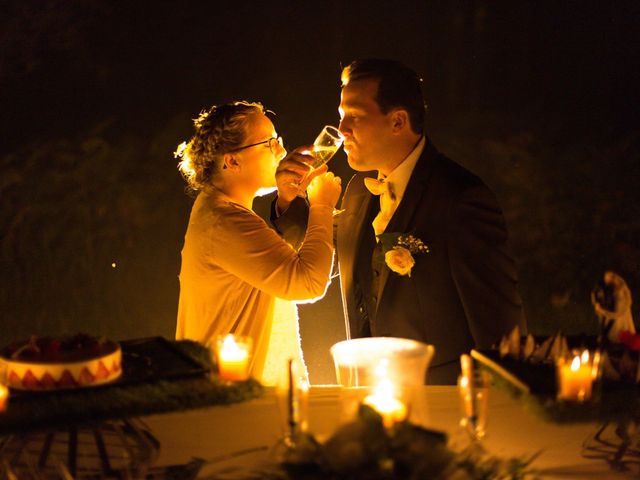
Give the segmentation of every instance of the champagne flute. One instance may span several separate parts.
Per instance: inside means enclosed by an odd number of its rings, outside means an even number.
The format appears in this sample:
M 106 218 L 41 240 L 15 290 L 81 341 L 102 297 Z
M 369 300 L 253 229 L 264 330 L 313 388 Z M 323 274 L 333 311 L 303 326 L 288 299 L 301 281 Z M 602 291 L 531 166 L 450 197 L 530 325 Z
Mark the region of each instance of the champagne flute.
M 316 169 L 329 161 L 334 155 L 343 143 L 344 138 L 340 131 L 335 127 L 330 125 L 325 125 L 322 130 L 314 141 L 313 146 L 313 150 L 309 153 L 314 157 L 315 161 L 311 165 L 313 169 Z
M 334 155 L 343 143 L 344 137 L 337 128 L 330 125 L 325 125 L 314 141 L 312 150 L 303 152 L 315 158 L 310 165 L 312 171 L 320 167 L 329 161 Z M 300 189 L 300 185 L 302 185 L 309 174 L 307 174 L 298 184 L 299 189 L 298 196 L 305 198 L 306 194 L 304 190 Z
M 491 380 L 487 373 L 481 372 L 474 372 L 470 377 L 463 374 L 458 377 L 458 390 L 460 397 L 461 420 L 460 424 L 463 429 L 467 431 L 472 441 L 480 441 L 486 434 L 488 411 L 488 399 Z

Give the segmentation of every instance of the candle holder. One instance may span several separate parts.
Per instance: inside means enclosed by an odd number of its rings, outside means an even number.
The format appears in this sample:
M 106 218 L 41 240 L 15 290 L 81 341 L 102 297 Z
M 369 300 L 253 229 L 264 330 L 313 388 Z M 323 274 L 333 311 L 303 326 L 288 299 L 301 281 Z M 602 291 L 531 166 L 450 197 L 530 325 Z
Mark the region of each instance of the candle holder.
M 306 432 L 308 428 L 308 406 L 309 384 L 306 378 L 303 365 L 297 360 L 290 359 L 285 365 L 286 369 L 280 377 L 275 389 L 278 403 L 278 410 L 280 414 L 281 426 L 285 439 L 294 439 L 299 433 Z
M 556 362 L 557 386 L 557 398 L 561 400 L 577 402 L 584 402 L 590 400 L 592 395 L 594 380 L 598 379 L 599 360 L 599 356 L 591 353 L 586 349 L 582 351 L 576 350 L 572 350 L 569 356 L 565 357 L 560 357 Z
M 342 414 L 345 421 L 351 420 L 356 414 L 361 404 L 367 404 L 380 413 L 386 426 L 408 418 L 410 414 L 417 424 L 422 420 L 424 401 L 420 396 L 420 387 L 426 383 L 428 367 L 434 353 L 434 347 L 413 340 L 389 337 L 371 337 L 337 342 L 331 349 L 336 369 L 337 383 L 343 387 L 341 392 Z
M 317 457 L 319 453 L 319 445 L 315 440 L 312 435 L 308 433 L 308 405 L 309 385 L 304 367 L 299 360 L 289 359 L 284 371 L 276 385 L 275 390 L 281 426 L 283 434 L 271 450 L 270 455 L 277 463 L 285 464 L 292 468 L 300 467 L 306 464 L 311 464 Z
M 212 352 L 218 369 L 219 379 L 227 381 L 244 381 L 249 378 L 252 350 L 252 338 L 230 334 L 217 336 L 214 340 Z

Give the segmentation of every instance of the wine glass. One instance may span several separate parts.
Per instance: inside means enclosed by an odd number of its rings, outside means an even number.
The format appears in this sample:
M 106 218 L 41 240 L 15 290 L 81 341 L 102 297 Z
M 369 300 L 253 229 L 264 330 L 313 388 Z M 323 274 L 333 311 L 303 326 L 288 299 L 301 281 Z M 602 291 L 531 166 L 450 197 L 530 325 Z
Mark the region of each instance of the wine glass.
M 329 125 L 325 125 L 314 141 L 313 145 L 313 149 L 310 153 L 315 159 L 311 166 L 315 169 L 328 162 L 334 155 L 343 143 L 344 138 L 341 132 L 336 127 Z
M 336 127 L 329 125 L 325 125 L 314 141 L 312 150 L 304 152 L 312 156 L 314 159 L 310 166 L 313 171 L 328 162 L 335 154 L 342 144 L 344 140 L 342 133 Z M 298 196 L 302 197 L 306 197 L 304 190 L 300 189 Z M 305 183 L 304 180 L 307 178 L 308 174 L 300 182 L 298 186 Z
M 291 465 L 302 464 L 317 456 L 317 442 L 313 441 L 313 436 L 308 433 L 308 407 L 309 385 L 302 363 L 297 359 L 288 359 L 287 367 L 277 384 L 275 390 L 282 432 L 282 436 L 271 450 L 270 456 L 278 462 Z
M 461 419 L 460 424 L 474 442 L 483 438 L 486 434 L 488 410 L 488 399 L 491 380 L 490 376 L 484 372 L 475 372 L 471 377 L 464 375 L 458 376 L 458 390 L 460 397 L 460 401 Z

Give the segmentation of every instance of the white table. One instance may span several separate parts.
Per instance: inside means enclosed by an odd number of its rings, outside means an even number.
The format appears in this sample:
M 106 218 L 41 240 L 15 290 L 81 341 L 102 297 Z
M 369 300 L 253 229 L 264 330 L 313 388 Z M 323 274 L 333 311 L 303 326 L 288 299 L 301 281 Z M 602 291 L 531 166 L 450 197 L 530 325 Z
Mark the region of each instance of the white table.
M 237 466 L 255 465 L 269 457 L 268 448 L 275 444 L 281 433 L 280 418 L 274 392 L 269 389 L 264 397 L 240 404 L 200 409 L 183 412 L 150 416 L 143 418 L 162 445 L 157 465 L 185 464 L 196 456 L 209 462 L 200 472 L 203 477 Z M 544 421 L 523 410 L 522 406 L 505 393 L 494 389 L 490 396 L 488 433 L 484 443 L 490 452 L 503 457 L 522 456 L 527 457 L 539 450 L 544 450 L 532 465 L 542 473 L 544 478 L 563 479 L 605 478 L 609 479 L 640 478 L 640 459 L 626 472 L 613 471 L 603 459 L 587 459 L 582 455 L 583 443 L 598 430 L 598 424 L 558 425 Z M 414 409 L 414 420 L 425 426 L 447 432 L 452 442 L 466 442 L 466 437 L 459 427 L 459 402 L 456 387 L 442 386 L 426 386 L 419 395 L 424 404 Z M 340 388 L 335 386 L 319 386 L 311 388 L 309 416 L 310 430 L 321 440 L 332 433 L 341 420 L 342 407 Z M 217 478 L 239 478 L 231 474 Z

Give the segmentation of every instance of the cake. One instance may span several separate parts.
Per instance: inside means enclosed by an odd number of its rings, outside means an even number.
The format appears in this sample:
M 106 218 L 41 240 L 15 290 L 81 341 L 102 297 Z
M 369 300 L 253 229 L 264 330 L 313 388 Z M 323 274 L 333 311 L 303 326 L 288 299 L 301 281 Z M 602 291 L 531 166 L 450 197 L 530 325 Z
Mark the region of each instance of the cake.
M 0 351 L 0 362 L 5 372 L 7 385 L 15 389 L 28 390 L 47 390 L 77 388 L 99 385 L 113 381 L 121 375 L 121 349 L 117 342 L 84 334 L 78 334 L 71 336 L 62 337 L 40 336 L 32 336 L 28 339 L 11 344 Z

